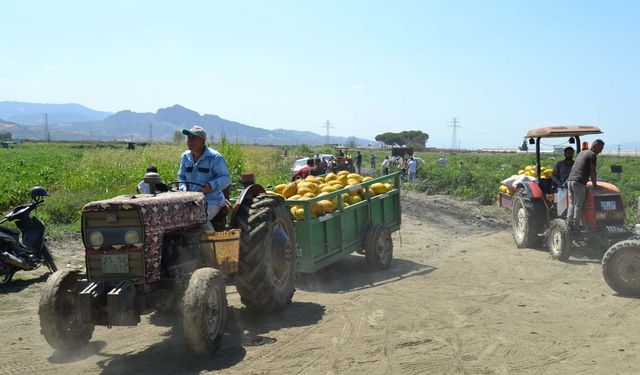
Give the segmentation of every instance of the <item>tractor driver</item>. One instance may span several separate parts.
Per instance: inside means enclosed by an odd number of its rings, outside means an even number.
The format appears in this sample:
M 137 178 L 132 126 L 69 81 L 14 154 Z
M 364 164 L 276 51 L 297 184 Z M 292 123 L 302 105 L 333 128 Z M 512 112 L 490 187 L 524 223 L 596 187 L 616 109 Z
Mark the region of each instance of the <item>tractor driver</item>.
M 566 147 L 564 150 L 564 155 L 565 159 L 558 162 L 553 170 L 551 177 L 552 180 L 557 187 L 562 188 L 562 187 L 567 188 L 565 185 L 569 176 L 571 169 L 574 164 L 574 159 L 573 161 L 574 153 L 574 149 L 571 147 Z
M 231 181 L 230 174 L 227 168 L 226 162 L 221 154 L 211 148 L 206 146 L 206 132 L 201 126 L 194 126 L 190 129 L 183 129 L 182 133 L 187 135 L 187 144 L 188 150 L 181 154 L 178 180 L 198 183 L 199 184 L 179 183 L 179 191 L 196 191 L 204 193 L 207 204 L 207 228 L 212 229 L 211 221 L 225 205 L 225 198 L 222 191 L 230 185 Z
M 570 228 L 576 230 L 580 223 L 582 208 L 586 195 L 586 184 L 590 178 L 594 189 L 600 188 L 597 184 L 597 176 L 596 169 L 597 155 L 602 152 L 604 145 L 604 141 L 597 139 L 593 143 L 590 149 L 579 153 L 569 175 L 567 182 L 569 190 L 569 205 L 567 213 L 567 222 Z

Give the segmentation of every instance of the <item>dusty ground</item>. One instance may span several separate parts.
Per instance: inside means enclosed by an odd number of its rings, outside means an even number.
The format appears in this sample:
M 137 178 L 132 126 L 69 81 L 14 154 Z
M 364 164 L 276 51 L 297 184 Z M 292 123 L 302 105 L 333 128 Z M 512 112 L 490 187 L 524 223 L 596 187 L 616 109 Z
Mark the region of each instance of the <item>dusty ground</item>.
M 405 194 L 402 231 L 394 235 L 394 262 L 388 272 L 367 273 L 362 256 L 354 255 L 299 283 L 292 305 L 278 316 L 258 316 L 249 314 L 242 306 L 234 288 L 228 288 L 231 316 L 222 348 L 210 359 L 195 358 L 184 349 L 180 335 L 168 317 L 155 314 L 144 317 L 141 326 L 130 328 L 97 328 L 90 345 L 72 356 L 63 356 L 52 351 L 39 334 L 37 303 L 46 275 L 42 272 L 25 273 L 11 287 L 0 292 L 0 374 L 192 374 L 214 372 L 241 374 L 567 374 L 579 373 L 600 374 L 639 373 L 640 355 L 640 300 L 618 297 L 603 281 L 598 256 L 572 257 L 567 264 L 552 260 L 545 251 L 515 248 L 506 216 L 496 208 L 478 207 L 444 197 L 428 197 Z M 78 265 L 82 258 L 79 240 L 51 244 L 61 265 Z

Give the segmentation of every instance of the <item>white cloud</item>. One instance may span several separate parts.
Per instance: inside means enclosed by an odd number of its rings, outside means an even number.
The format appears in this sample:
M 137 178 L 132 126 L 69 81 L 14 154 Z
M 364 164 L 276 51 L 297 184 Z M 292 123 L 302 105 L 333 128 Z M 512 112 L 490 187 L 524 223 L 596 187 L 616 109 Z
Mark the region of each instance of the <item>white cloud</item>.
M 359 91 L 364 89 L 364 86 L 362 84 L 358 83 L 351 85 L 351 90 L 354 91 Z

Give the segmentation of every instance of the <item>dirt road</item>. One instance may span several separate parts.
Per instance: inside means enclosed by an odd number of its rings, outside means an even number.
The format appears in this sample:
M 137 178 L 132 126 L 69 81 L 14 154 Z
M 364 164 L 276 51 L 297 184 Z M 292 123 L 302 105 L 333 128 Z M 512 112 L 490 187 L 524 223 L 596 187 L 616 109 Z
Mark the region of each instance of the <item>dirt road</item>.
M 369 274 L 361 256 L 355 255 L 299 282 L 293 304 L 278 316 L 254 316 L 244 309 L 234 288 L 228 287 L 231 315 L 222 347 L 211 359 L 194 358 L 184 349 L 179 331 L 170 317 L 154 314 L 144 317 L 141 326 L 129 328 L 97 328 L 89 346 L 70 357 L 54 353 L 39 334 L 37 303 L 45 275 L 37 272 L 27 275 L 0 293 L 0 374 L 195 374 L 213 372 L 240 374 L 603 374 L 639 373 L 640 336 L 640 300 L 618 297 L 603 281 L 598 257 L 572 257 L 566 264 L 552 260 L 545 251 L 515 248 L 506 216 L 496 208 L 479 207 L 447 198 L 405 194 L 403 201 L 403 223 L 401 232 L 394 235 L 394 262 L 388 271 Z M 80 264 L 82 257 L 80 242 L 51 244 L 62 266 Z

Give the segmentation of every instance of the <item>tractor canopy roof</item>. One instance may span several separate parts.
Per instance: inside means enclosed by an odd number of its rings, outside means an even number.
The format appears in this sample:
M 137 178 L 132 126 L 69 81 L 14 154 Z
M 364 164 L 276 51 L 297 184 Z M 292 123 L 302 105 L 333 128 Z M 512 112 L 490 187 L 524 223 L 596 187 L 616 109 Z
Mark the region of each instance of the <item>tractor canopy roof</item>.
M 566 137 L 579 136 L 591 134 L 601 134 L 602 132 L 599 128 L 595 126 L 577 125 L 569 125 L 565 126 L 552 126 L 534 129 L 528 131 L 526 135 L 527 138 L 533 138 L 562 137 Z

